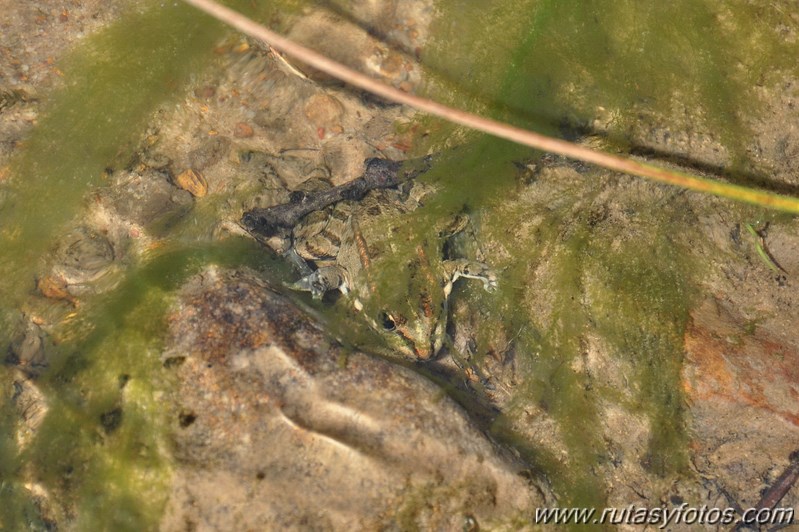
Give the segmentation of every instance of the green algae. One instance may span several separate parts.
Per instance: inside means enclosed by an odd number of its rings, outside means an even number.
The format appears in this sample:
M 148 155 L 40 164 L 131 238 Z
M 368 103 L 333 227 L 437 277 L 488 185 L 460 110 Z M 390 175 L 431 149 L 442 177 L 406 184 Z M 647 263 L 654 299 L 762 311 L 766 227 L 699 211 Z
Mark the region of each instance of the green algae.
M 164 250 L 160 255 L 133 269 L 118 289 L 91 302 L 90 310 L 75 320 L 64 325 L 55 333 L 65 339 L 53 354 L 51 368 L 36 382 L 47 398 L 49 409 L 31 444 L 19 454 L 12 441 L 5 438 L 1 466 L 6 470 L 4 489 L 15 504 L 3 506 L 0 522 L 11 529 L 24 528 L 43 518 L 20 485 L 32 477 L 47 490 L 57 507 L 48 514 L 78 516 L 73 526 L 82 530 L 140 530 L 153 528 L 163 509 L 172 467 L 169 437 L 176 414 L 163 406 L 172 384 L 161 360 L 166 323 L 165 313 L 174 300 L 174 292 L 190 276 L 212 263 L 223 267 L 248 266 L 262 271 L 271 269 L 272 263 L 264 258 L 263 251 L 252 241 L 235 239 L 222 244 L 200 245 Z M 15 432 L 13 416 L 2 418 L 10 436 Z M 2 411 L 6 416 L 12 409 L 3 407 Z
M 536 152 L 428 119 L 421 120 L 431 133 L 424 148 L 451 150 L 424 179 L 442 186 L 443 192 L 428 205 L 415 229 L 425 231 L 434 217 L 466 209 L 481 219 L 478 238 L 512 252 L 513 258 L 485 258 L 501 271 L 500 292 L 495 298 L 481 296 L 478 288 L 461 288 L 455 297 L 467 297 L 493 327 L 520 332 L 514 342 L 526 376 L 504 417 L 496 421 L 495 430 L 552 481 L 560 497 L 574 505 L 600 505 L 604 498 L 604 481 L 595 470 L 608 460 L 600 430 L 604 407 L 611 405 L 645 417 L 649 426 L 648 451 L 641 464 L 655 478 L 687 475 L 687 446 L 680 381 L 682 338 L 700 265 L 684 243 L 704 237 L 693 233 L 689 212 L 679 200 L 647 191 L 642 199 L 627 192 L 612 200 L 595 181 L 603 177 L 594 171 L 553 188 L 547 183 L 541 198 L 517 201 L 524 164 L 542 164 Z M 726 174 L 744 184 L 752 182 L 745 174 L 757 165 L 747 158 L 748 119 L 758 113 L 758 85 L 772 84 L 786 75 L 795 75 L 796 42 L 786 42 L 781 28 L 786 24 L 779 10 L 744 2 L 721 5 L 711 2 L 568 2 L 525 0 L 476 6 L 443 1 L 423 57 L 429 82 L 425 92 L 433 98 L 540 132 L 567 138 L 598 136 L 607 150 L 637 150 L 643 123 L 674 131 L 700 131 L 718 140 L 729 153 Z M 568 461 L 526 441 L 513 431 L 514 418 L 526 403 L 535 405 L 558 422 Z M 619 367 L 632 368 L 623 390 L 596 383 L 577 370 L 588 336 L 597 337 Z M 635 226 L 602 224 L 603 204 L 635 213 Z M 491 349 L 492 334 L 477 332 L 477 360 Z M 544 287 L 533 275 L 537 264 L 549 273 Z M 553 304 L 537 311 L 535 290 Z M 742 216 L 752 208 L 733 207 Z M 642 183 L 642 190 L 659 190 Z
M 119 287 L 107 295 L 83 298 L 73 320 L 61 324 L 46 347 L 50 368 L 34 381 L 49 409 L 32 442 L 20 449 L 14 435 L 22 427 L 17 404 L 22 376 L 9 368 L 0 372 L 4 386 L 0 406 L 0 469 L 2 473 L 0 529 L 48 529 L 64 522 L 83 530 L 139 530 L 152 528 L 162 510 L 170 469 L 167 417 L 160 400 L 172 384 L 163 374 L 159 357 L 164 329 L 164 313 L 173 292 L 189 275 L 208 263 L 263 266 L 263 253 L 250 243 L 233 242 L 211 246 L 205 245 L 214 217 L 204 216 L 202 237 L 185 226 L 199 222 L 196 217 L 172 228 L 160 251 L 147 253 L 141 264 L 129 266 Z M 130 11 L 117 22 L 80 42 L 58 65 L 64 73 L 63 83 L 48 94 L 37 95 L 43 101 L 38 123 L 11 162 L 11 179 L 3 185 L 0 212 L 0 290 L 5 298 L 0 309 L 0 344 L 7 345 L 20 304 L 34 289 L 34 273 L 69 221 L 79 213 L 91 191 L 104 185 L 104 171 L 127 165 L 155 109 L 184 92 L 186 85 L 212 58 L 212 47 L 227 29 L 183 4 L 153 2 L 143 9 Z M 281 8 L 277 4 L 257 10 L 263 17 Z M 48 495 L 45 501 L 31 491 L 38 483 Z
M 562 210 L 552 209 L 532 240 L 519 240 L 506 229 L 521 224 L 535 204 L 509 210 L 502 201 L 517 183 L 514 162 L 536 160 L 534 152 L 505 142 L 456 132 L 456 136 L 473 140 L 464 152 L 454 152 L 425 177 L 446 189 L 407 220 L 407 239 L 398 254 L 408 256 L 420 242 L 435 248 L 434 221 L 457 212 L 486 212 L 486 239 L 495 239 L 524 252 L 503 266 L 502 290 L 495 300 L 467 291 L 478 304 L 496 305 L 485 312 L 509 329 L 528 328 L 517 340 L 520 352 L 544 354 L 525 361 L 530 378 L 515 403 L 533 402 L 555 418 L 562 429 L 571 460 L 566 466 L 547 450 L 530 447 L 525 456 L 553 481 L 564 501 L 601 507 L 604 486 L 591 469 L 605 460 L 597 427 L 601 410 L 584 377 L 568 368 L 582 353 L 581 336 L 590 325 L 614 348 L 614 355 L 635 365 L 633 399 L 610 389 L 596 391 L 609 401 L 644 413 L 653 425 L 647 468 L 658 476 L 679 473 L 686 463 L 678 379 L 682 327 L 690 300 L 692 268 L 672 236 L 684 230 L 679 221 L 653 215 L 644 222 L 645 231 L 618 249 L 610 247 L 618 233 L 600 234 L 574 205 L 596 193 L 564 186 Z M 541 131 L 572 135 L 583 130 L 598 105 L 612 110 L 616 118 L 607 134 L 618 147 L 630 144 L 626 134 L 638 118 L 632 109 L 669 114 L 675 95 L 702 114 L 734 154 L 747 133 L 736 111 L 751 98 L 751 82 L 775 74 L 767 69 L 788 61 L 768 24 L 748 24 L 755 8 L 742 3 L 720 14 L 714 3 L 681 3 L 665 5 L 569 3 L 532 1 L 478 6 L 457 4 L 441 17 L 451 27 L 436 29 L 435 68 L 454 90 L 445 94 L 449 102 L 478 109 Z M 129 282 L 82 324 L 94 333 L 71 353 L 65 351 L 48 378 L 51 396 L 59 398 L 29 455 L 48 485 L 70 489 L 83 511 L 85 528 L 135 527 L 154 521 L 169 465 L 159 446 L 167 423 L 153 408 L 152 394 L 161 383 L 156 369 L 162 313 L 171 291 L 184 276 L 182 259 L 171 257 L 131 273 Z M 100 170 L 124 160 L 160 90 L 179 84 L 167 71 L 140 73 L 153 65 L 135 59 L 134 70 L 110 72 L 110 84 L 139 77 L 126 91 L 145 90 L 144 95 L 109 92 L 135 98 L 121 110 L 120 121 L 90 142 L 80 138 L 97 125 L 87 118 L 74 145 L 56 137 L 66 124 L 82 123 L 91 102 L 113 110 L 120 101 L 73 97 L 62 100 L 82 111 L 53 112 L 52 132 L 41 141 L 31 138 L 31 154 L 63 150 L 64 191 L 51 193 L 51 177 L 37 186 L 36 176 L 49 173 L 37 155 L 30 155 L 31 187 L 12 190 L 12 203 L 30 208 L 29 198 L 58 199 L 65 211 L 46 214 L 53 219 L 40 224 L 32 217 L 2 237 L 4 246 L 20 265 L 34 263 L 60 225 L 76 212 L 87 186 L 99 183 Z M 514 309 L 524 308 L 530 264 L 554 259 L 554 289 L 561 295 L 552 325 L 541 324 Z M 36 508 L 19 490 L 10 490 L 8 499 L 18 521 L 3 519 L 3 523 L 30 523 Z M 202 59 L 182 49 L 165 54 L 189 74 Z M 721 17 L 745 54 L 733 54 L 713 23 Z M 14 477 L 14 445 L 4 443 L 2 472 Z M 108 41 L 108 50 L 95 49 L 97 63 L 107 67 L 114 42 Z M 444 127 L 432 138 L 443 145 L 453 129 Z M 2 428 L 13 430 L 14 421 L 3 408 Z M 387 292 L 398 284 L 396 277 L 379 281 Z M 154 501 L 137 511 L 143 493 Z M 109 483 L 120 487 L 114 494 L 102 495 Z M 470 33 L 491 35 L 492 40 L 467 38 Z M 654 241 L 657 255 L 641 254 Z M 655 202 L 638 207 L 655 211 L 662 205 Z M 115 413 L 122 408 L 121 422 L 113 429 Z M 12 205 L 9 219 L 23 212 Z M 592 272 L 592 283 L 585 284 L 585 272 Z M 118 513 L 102 511 L 108 506 L 120 508 Z M 69 159 L 88 150 L 92 156 Z M 48 462 L 51 451 L 62 457 Z M 211 259 L 193 257 L 199 265 Z M 15 293 L 31 287 L 23 282 Z M 545 258 L 541 249 L 555 249 Z
M 799 44 L 784 39 L 784 15 L 778 10 L 740 1 L 723 5 L 709 1 L 649 2 L 587 2 L 573 3 L 544 0 L 522 0 L 475 6 L 441 2 L 442 13 L 433 27 L 434 42 L 426 48 L 423 57 L 431 81 L 427 92 L 434 98 L 544 133 L 569 136 L 592 130 L 595 116 L 605 113 L 613 118 L 597 132 L 621 148 L 630 148 L 629 132 L 641 122 L 641 113 L 653 113 L 674 127 L 697 126 L 716 135 L 732 155 L 731 173 L 748 169 L 744 140 L 751 134 L 742 118 L 758 111 L 758 86 L 796 72 L 794 60 Z M 442 126 L 434 142 L 453 135 L 453 127 Z
M 0 287 L 5 297 L 0 316 L 0 342 L 7 340 L 9 313 L 33 287 L 31 272 L 68 220 L 76 215 L 91 187 L 102 186 L 105 169 L 121 167 L 129 162 L 147 122 L 158 107 L 181 93 L 181 88 L 209 62 L 213 45 L 228 31 L 224 26 L 181 2 L 152 2 L 150 7 L 128 13 L 118 22 L 80 42 L 58 65 L 64 73 L 63 85 L 42 96 L 43 106 L 38 123 L 11 164 L 11 179 L 3 191 L 4 199 L 0 206 Z M 277 11 L 280 5 L 250 9 L 247 2 L 232 2 L 250 15 L 267 16 Z
M 520 331 L 511 342 L 523 376 L 502 416 L 492 428 L 501 439 L 521 450 L 530 464 L 549 478 L 564 505 L 601 507 L 606 504 L 602 471 L 612 460 L 603 429 L 607 409 L 646 418 L 649 428 L 648 450 L 641 460 L 645 470 L 655 477 L 677 477 L 687 474 L 687 446 L 680 381 L 683 336 L 697 268 L 684 239 L 691 238 L 680 198 L 664 199 L 657 187 L 633 193 L 620 189 L 614 203 L 624 205 L 634 216 L 634 222 L 608 222 L 604 214 L 607 203 L 606 187 L 611 185 L 595 172 L 586 173 L 583 185 L 575 190 L 575 179 L 563 179 L 571 170 L 563 166 L 552 171 L 562 176 L 526 186 L 540 195 L 524 194 L 524 199 L 502 203 L 502 208 L 483 210 L 480 238 L 516 251 L 512 255 L 491 263 L 501 271 L 499 294 L 474 299 L 474 286 L 459 295 L 476 301 L 485 330 L 476 332 L 477 353 L 496 351 L 492 330 Z M 525 442 L 514 421 L 531 405 L 558 423 L 560 443 L 555 447 L 536 447 L 535 442 Z M 585 367 L 588 338 L 598 338 L 615 372 L 627 375 L 625 388 L 614 388 Z M 520 231 L 532 218 L 540 221 L 532 232 Z M 567 453 L 566 460 L 555 451 Z
M 185 7 L 154 3 L 152 8 L 128 13 L 121 21 L 81 42 L 59 65 L 64 73 L 64 84 L 43 97 L 43 110 L 35 128 L 12 163 L 12 176 L 0 214 L 0 274 L 0 288 L 5 296 L 0 313 L 0 343 L 6 345 L 10 333 L 9 320 L 22 300 L 33 287 L 33 272 L 64 224 L 80 210 L 84 196 L 92 186 L 100 185 L 103 171 L 127 161 L 149 115 L 199 67 L 224 29 L 197 16 Z M 0 522 L 9 529 L 51 526 L 21 483 L 29 477 L 63 493 L 68 500 L 83 499 L 78 506 L 97 507 L 83 515 L 82 519 L 112 519 L 102 526 L 100 522 L 84 523 L 91 529 L 112 528 L 117 503 L 130 498 L 121 527 L 132 530 L 145 513 L 152 519 L 152 509 L 142 505 L 144 514 L 140 514 L 134 499 L 163 489 L 163 474 L 149 482 L 136 469 L 138 463 L 145 468 L 160 459 L 151 447 L 130 448 L 135 436 L 163 438 L 152 415 L 146 414 L 155 408 L 147 388 L 139 390 L 135 381 L 128 389 L 131 405 L 117 434 L 97 433 L 102 415 L 115 411 L 114 403 L 122 397 L 118 379 L 126 370 L 148 383 L 156 344 L 151 336 L 157 329 L 140 326 L 152 317 L 143 307 L 131 322 L 116 322 L 101 313 L 93 315 L 102 330 L 74 348 L 74 355 L 60 362 L 54 353 L 54 369 L 43 383 L 50 410 L 33 444 L 20 455 L 12 436 L 15 416 L 12 397 L 5 397 L 2 413 L 9 425 L 2 451 L 4 503 Z M 80 496 L 71 491 L 78 484 L 86 491 Z M 85 373 L 93 357 L 101 361 Z M 13 380 L 13 373 L 4 371 L 4 380 Z M 112 500 L 102 500 L 104 491 Z
M 595 281 L 586 291 L 591 302 L 588 313 L 594 318 L 596 331 L 616 349 L 615 356 L 628 362 L 636 370 L 632 377 L 639 392 L 632 407 L 649 415 L 652 431 L 646 469 L 659 476 L 687 471 L 686 435 L 682 420 L 683 399 L 679 385 L 684 330 L 691 302 L 690 291 L 692 267 L 687 261 L 688 251 L 673 241 L 667 226 L 661 222 L 654 225 L 650 217 L 648 227 L 618 250 L 613 250 L 606 239 L 593 240 L 585 268 L 591 271 Z M 646 222 L 641 221 L 638 230 Z
M 540 226 L 534 243 L 498 235 L 500 228 L 518 226 L 520 220 L 514 216 L 526 216 L 525 209 L 506 213 L 491 212 L 485 225 L 491 227 L 483 238 L 501 238 L 515 249 L 530 250 L 527 255 L 517 256 L 508 265 L 496 264 L 504 273 L 501 281 L 497 316 L 513 316 L 509 324 L 510 330 L 524 331 L 516 340 L 516 351 L 525 358 L 524 380 L 504 417 L 513 418 L 528 404 L 535 405 L 558 422 L 563 435 L 563 444 L 570 455 L 565 463 L 549 452 L 539 450 L 533 454 L 535 462 L 552 481 L 563 505 L 585 505 L 598 508 L 605 504 L 604 491 L 595 469 L 605 459 L 596 398 L 588 391 L 590 383 L 586 376 L 573 370 L 571 365 L 583 355 L 582 339 L 591 318 L 582 307 L 584 250 L 591 240 L 591 235 L 586 226 L 570 219 L 572 205 L 565 205 L 563 210 L 550 213 L 551 218 Z M 534 311 L 527 313 L 517 311 L 535 304 L 528 291 L 530 262 L 542 261 L 541 250 L 553 247 L 555 251 L 546 259 L 553 263 L 554 276 L 550 281 L 557 296 L 548 327 L 537 320 Z M 494 430 L 512 441 L 511 419 L 504 419 Z M 489 338 L 478 335 L 479 351 L 489 349 Z M 567 226 L 569 235 L 564 238 L 562 233 Z M 537 206 L 528 204 L 526 209 L 533 209 Z
M 173 93 L 198 66 L 223 29 L 193 14 L 187 7 L 170 5 L 128 14 L 122 21 L 87 39 L 63 60 L 61 67 L 65 74 L 64 84 L 47 97 L 40 120 L 12 165 L 12 179 L 9 197 L 1 210 L 3 259 L 0 263 L 4 292 L 8 297 L 4 303 L 14 307 L 23 294 L 21 288 L 30 288 L 30 282 L 20 283 L 21 278 L 30 279 L 29 273 L 64 223 L 76 214 L 89 187 L 100 185 L 104 169 L 117 166 L 129 157 L 147 119 L 168 94 Z

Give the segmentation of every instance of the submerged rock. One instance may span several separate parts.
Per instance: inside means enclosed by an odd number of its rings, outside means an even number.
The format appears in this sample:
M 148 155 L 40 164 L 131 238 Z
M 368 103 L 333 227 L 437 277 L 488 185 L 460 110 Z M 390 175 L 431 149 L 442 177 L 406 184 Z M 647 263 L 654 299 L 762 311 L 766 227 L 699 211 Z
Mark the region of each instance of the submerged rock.
M 166 175 L 158 171 L 146 168 L 141 172 L 122 172 L 114 176 L 113 186 L 108 189 L 108 198 L 103 201 L 120 217 L 142 226 L 154 234 L 160 235 L 166 232 L 191 210 L 194 203 L 191 193 L 171 184 Z
M 9 347 L 4 361 L 8 364 L 15 365 L 30 378 L 36 376 L 48 366 L 49 362 L 45 352 L 46 336 L 41 327 L 26 317 L 22 319 Z
M 682 383 L 690 408 L 693 450 L 697 467 L 717 480 L 743 507 L 754 506 L 762 493 L 774 483 L 799 446 L 799 403 L 797 399 L 799 351 L 794 338 L 768 326 L 758 327 L 747 321 L 740 310 L 730 307 L 728 303 L 708 298 L 695 309 L 685 335 L 686 358 L 682 371 Z M 793 488 L 778 506 L 783 507 L 796 506 L 798 496 Z
M 254 272 L 207 270 L 188 283 L 171 318 L 167 366 L 173 368 L 180 382 L 174 424 L 178 461 L 162 530 L 184 530 L 188 524 L 203 529 L 264 529 L 269 528 L 362 529 L 391 528 L 460 529 L 467 525 L 517 528 L 530 520 L 534 507 L 544 502 L 543 491 L 521 476 L 523 465 L 491 443 L 473 424 L 463 410 L 430 381 L 408 369 L 343 348 L 291 302 L 268 287 Z
M 56 253 L 57 261 L 56 274 L 65 280 L 68 286 L 88 284 L 96 280 L 104 274 L 114 261 L 114 249 L 106 237 L 90 228 L 81 226 L 67 234 L 62 240 Z

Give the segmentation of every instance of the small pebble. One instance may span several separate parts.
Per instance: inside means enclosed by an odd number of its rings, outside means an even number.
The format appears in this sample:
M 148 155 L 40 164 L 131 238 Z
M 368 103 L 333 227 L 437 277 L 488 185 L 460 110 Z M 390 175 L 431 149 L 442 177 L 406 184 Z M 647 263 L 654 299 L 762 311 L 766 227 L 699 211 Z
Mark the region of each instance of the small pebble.
M 331 129 L 335 127 L 341 127 L 340 121 L 343 113 L 343 106 L 338 100 L 325 94 L 314 94 L 305 105 L 304 112 L 309 121 L 318 128 Z
M 176 185 L 185 190 L 186 190 L 196 197 L 202 197 L 207 194 L 208 186 L 206 181 L 201 173 L 189 168 L 176 176 L 175 181 Z
M 215 96 L 216 91 L 215 87 L 211 86 L 204 86 L 204 87 L 196 89 L 194 93 L 196 97 L 204 99 L 209 99 Z
M 253 128 L 245 122 L 240 122 L 235 125 L 233 132 L 234 137 L 239 138 L 248 138 L 253 136 L 254 132 Z
M 71 299 L 71 296 L 66 288 L 66 282 L 62 279 L 57 279 L 47 275 L 46 277 L 40 278 L 37 283 L 37 287 L 40 293 L 46 298 L 59 300 L 64 299 Z

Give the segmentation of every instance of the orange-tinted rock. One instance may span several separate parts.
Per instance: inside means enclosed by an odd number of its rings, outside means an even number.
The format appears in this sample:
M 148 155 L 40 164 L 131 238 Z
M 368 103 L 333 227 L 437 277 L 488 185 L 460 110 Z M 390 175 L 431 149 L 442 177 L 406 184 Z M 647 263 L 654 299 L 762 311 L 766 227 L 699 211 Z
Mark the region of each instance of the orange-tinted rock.
M 332 129 L 338 126 L 340 129 L 340 122 L 343 112 L 343 108 L 341 103 L 333 97 L 320 93 L 312 96 L 306 104 L 304 110 L 306 116 L 311 123 L 318 129 Z
M 236 138 L 248 138 L 253 136 L 254 132 L 253 128 L 245 122 L 240 122 L 235 125 L 234 129 L 233 134 Z
M 47 277 L 40 278 L 37 283 L 37 287 L 40 293 L 45 297 L 52 299 L 61 299 L 72 300 L 72 297 L 67 290 L 66 283 L 63 279 L 46 276 Z
M 176 185 L 185 190 L 186 190 L 196 197 L 204 197 L 207 193 L 208 185 L 205 179 L 201 173 L 190 168 L 176 176 L 175 181 Z
M 683 388 L 690 402 L 721 402 L 737 403 L 742 406 L 752 406 L 770 412 L 799 427 L 799 351 L 793 346 L 781 341 L 768 331 L 755 329 L 733 311 L 714 301 L 708 301 L 694 311 L 685 335 L 686 357 L 682 374 Z

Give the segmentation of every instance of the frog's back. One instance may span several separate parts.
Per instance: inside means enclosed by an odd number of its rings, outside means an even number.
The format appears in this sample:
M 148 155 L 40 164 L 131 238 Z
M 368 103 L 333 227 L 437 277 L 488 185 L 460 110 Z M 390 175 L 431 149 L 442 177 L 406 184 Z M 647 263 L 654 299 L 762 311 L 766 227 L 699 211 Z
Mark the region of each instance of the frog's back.
M 308 214 L 293 230 L 293 246 L 295 250 L 302 258 L 319 266 L 329 265 L 335 263 L 340 254 L 341 247 L 347 238 L 351 239 L 351 216 L 353 208 L 351 202 L 341 202 L 332 207 Z

